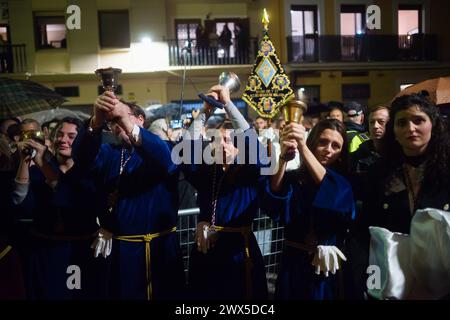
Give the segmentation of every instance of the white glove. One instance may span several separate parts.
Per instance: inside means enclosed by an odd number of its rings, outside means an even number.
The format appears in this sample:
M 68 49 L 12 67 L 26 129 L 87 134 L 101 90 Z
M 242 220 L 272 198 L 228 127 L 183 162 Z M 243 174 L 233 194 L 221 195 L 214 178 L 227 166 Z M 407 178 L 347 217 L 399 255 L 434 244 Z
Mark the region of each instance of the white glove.
M 91 246 L 91 249 L 94 249 L 94 257 L 96 258 L 101 254 L 104 258 L 108 257 L 111 253 L 112 247 L 112 233 L 106 230 L 101 228 L 98 232 L 96 239 L 94 241 Z
M 339 271 L 339 258 L 346 262 L 346 258 L 344 255 L 337 247 L 333 246 L 328 246 L 318 245 L 317 248 L 316 253 L 313 259 L 312 264 L 315 268 L 315 273 L 319 275 L 322 271 L 327 278 L 330 271 L 334 275 L 338 269 Z

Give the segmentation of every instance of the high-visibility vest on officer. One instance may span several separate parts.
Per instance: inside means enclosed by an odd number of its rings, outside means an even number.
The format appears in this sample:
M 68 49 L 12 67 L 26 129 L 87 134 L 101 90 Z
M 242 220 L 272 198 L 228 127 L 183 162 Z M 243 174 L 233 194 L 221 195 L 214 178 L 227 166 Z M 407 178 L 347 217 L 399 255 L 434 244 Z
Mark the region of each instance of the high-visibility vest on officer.
M 347 129 L 347 137 L 349 145 L 349 152 L 351 153 L 356 151 L 362 143 L 370 139 L 369 135 L 366 128 L 364 124 L 364 118 L 363 107 L 357 101 L 352 101 L 344 104 L 345 121 L 344 123 Z

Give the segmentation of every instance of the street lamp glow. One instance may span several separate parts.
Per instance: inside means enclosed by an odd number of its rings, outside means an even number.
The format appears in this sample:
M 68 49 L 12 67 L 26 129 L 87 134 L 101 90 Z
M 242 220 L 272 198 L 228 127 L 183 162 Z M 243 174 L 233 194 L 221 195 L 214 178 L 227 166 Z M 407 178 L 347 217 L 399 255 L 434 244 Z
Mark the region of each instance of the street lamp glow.
M 145 36 L 141 39 L 141 42 L 145 45 L 150 45 L 152 43 L 152 39 L 150 38 L 151 37 Z
M 298 89 L 298 97 L 300 100 L 304 99 L 305 93 L 305 89 L 306 88 L 302 87 Z

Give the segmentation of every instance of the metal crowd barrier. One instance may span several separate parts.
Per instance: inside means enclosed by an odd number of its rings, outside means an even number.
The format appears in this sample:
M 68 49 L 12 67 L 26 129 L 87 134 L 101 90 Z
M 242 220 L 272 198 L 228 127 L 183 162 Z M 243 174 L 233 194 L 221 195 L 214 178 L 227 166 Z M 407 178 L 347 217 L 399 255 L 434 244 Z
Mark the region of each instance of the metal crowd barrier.
M 266 270 L 266 274 L 268 282 L 269 292 L 273 293 L 276 278 L 280 262 L 284 238 L 284 228 L 267 216 L 260 210 L 253 222 L 253 230 L 263 256 Z M 179 238 L 183 259 L 185 274 L 188 275 L 190 254 L 194 244 L 194 236 L 199 212 L 199 208 L 178 210 L 178 220 L 177 231 Z

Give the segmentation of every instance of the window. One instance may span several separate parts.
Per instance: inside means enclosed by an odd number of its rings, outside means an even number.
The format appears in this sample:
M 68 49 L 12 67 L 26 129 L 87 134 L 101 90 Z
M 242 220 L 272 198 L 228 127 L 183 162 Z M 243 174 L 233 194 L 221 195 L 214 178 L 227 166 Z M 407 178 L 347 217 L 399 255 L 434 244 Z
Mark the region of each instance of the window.
M 78 97 L 80 96 L 79 91 L 79 87 L 77 86 L 72 86 L 68 87 L 55 87 L 54 90 L 56 92 L 64 97 Z
M 244 19 L 230 18 L 221 19 L 210 20 L 205 20 L 205 32 L 208 36 L 208 45 L 215 50 L 217 49 L 217 58 L 237 58 L 239 49 L 237 46 L 242 39 L 244 43 L 240 44 L 242 50 L 240 55 L 247 55 L 249 43 L 248 42 L 248 20 Z M 241 36 L 246 34 L 243 38 L 237 39 L 237 29 L 238 25 L 241 30 Z M 228 30 L 224 27 L 226 26 Z
M 315 34 L 317 31 L 317 6 L 305 6 L 293 5 L 291 8 L 291 14 L 292 36 L 302 36 Z
M 236 23 L 232 21 L 228 22 L 216 22 L 216 28 L 217 34 L 219 38 L 219 44 L 218 57 L 221 58 L 226 57 L 235 58 L 235 47 L 232 45 L 235 41 L 235 29 Z M 225 37 L 225 33 L 224 30 L 226 25 L 229 30 L 229 38 Z M 229 41 L 229 45 L 226 45 L 227 41 Z
M 295 61 L 313 61 L 317 60 L 317 36 L 318 32 L 317 13 L 317 6 L 292 5 L 291 8 L 292 42 L 292 53 Z
M 340 20 L 341 30 L 341 36 L 353 36 L 364 33 L 365 19 L 365 10 L 366 10 L 364 5 L 342 5 L 341 8 Z
M 298 78 L 319 78 L 321 77 L 321 73 L 320 71 L 308 70 L 301 71 L 297 70 L 298 71 L 293 71 L 291 72 L 293 80 L 294 79 L 296 79 L 296 82 L 299 81 Z
M 418 43 L 420 35 L 422 32 L 422 18 L 421 11 L 422 9 L 420 5 L 399 5 L 398 16 L 398 26 L 399 44 L 399 48 L 405 50 L 414 49 Z
M 421 5 L 400 5 L 398 12 L 398 35 L 411 35 L 421 33 L 421 27 L 422 22 L 421 15 Z
M 9 43 L 9 39 L 8 34 L 9 33 L 8 26 L 6 25 L 0 25 L 0 36 L 4 42 Z
M 341 44 L 341 54 L 342 60 L 359 60 L 363 58 L 363 52 L 362 51 L 364 42 L 362 36 L 364 34 L 365 22 L 365 5 L 341 5 L 340 22 Z
M 5 0 L 1 0 L 0 3 L 0 21 L 6 23 L 9 19 L 9 1 Z
M 65 18 L 63 15 L 59 16 L 42 16 L 38 14 L 40 13 L 35 13 L 35 35 L 36 49 L 53 48 L 67 48 Z
M 186 19 L 176 19 L 175 22 L 176 34 L 176 38 L 178 42 L 179 47 L 183 48 L 189 44 L 188 42 L 192 41 L 195 43 L 191 43 L 191 46 L 196 46 L 195 40 L 197 39 L 197 29 L 201 23 L 201 19 L 184 20 Z
M 98 11 L 99 22 L 100 42 L 100 48 L 129 48 L 130 46 L 129 14 L 127 10 L 125 11 Z

